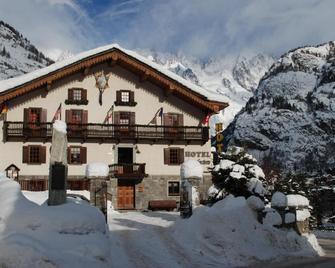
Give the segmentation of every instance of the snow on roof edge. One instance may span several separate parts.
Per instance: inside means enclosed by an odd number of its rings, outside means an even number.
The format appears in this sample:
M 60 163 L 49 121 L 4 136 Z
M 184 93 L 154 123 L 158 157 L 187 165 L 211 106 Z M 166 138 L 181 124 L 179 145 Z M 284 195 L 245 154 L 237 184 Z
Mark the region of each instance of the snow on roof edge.
M 91 50 L 85 51 L 64 60 L 55 63 L 48 66 L 23 75 L 5 80 L 0 81 L 0 93 L 14 88 L 22 85 L 31 81 L 59 70 L 65 67 L 95 55 L 106 52 L 113 49 L 117 49 L 126 54 L 153 68 L 163 74 L 176 81 L 195 92 L 203 96 L 208 100 L 217 101 L 217 99 L 215 96 L 199 86 L 196 85 L 174 73 L 166 69 L 162 66 L 141 55 L 134 51 L 122 48 L 122 47 L 115 43 L 108 45 L 99 47 Z

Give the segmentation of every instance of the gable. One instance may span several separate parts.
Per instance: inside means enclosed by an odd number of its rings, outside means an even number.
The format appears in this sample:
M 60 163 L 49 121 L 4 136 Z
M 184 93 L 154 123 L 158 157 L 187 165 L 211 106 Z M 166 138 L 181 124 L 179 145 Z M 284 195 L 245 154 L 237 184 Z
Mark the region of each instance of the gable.
M 108 63 L 110 66 L 119 65 L 137 75 L 140 81 L 148 81 L 165 90 L 166 94 L 172 94 L 198 107 L 202 110 L 210 112 L 218 112 L 228 106 L 228 104 L 216 101 L 214 96 L 207 96 L 206 92 L 201 88 L 171 72 L 163 69 L 158 65 L 141 56 L 134 52 L 123 49 L 116 45 L 112 45 L 85 52 L 64 61 L 56 63 L 50 66 L 23 76 L 3 81 L 0 82 L 0 104 L 4 103 L 35 90 L 44 90 L 48 91 L 54 83 L 61 79 L 76 73 L 86 74 L 96 65 L 102 63 Z

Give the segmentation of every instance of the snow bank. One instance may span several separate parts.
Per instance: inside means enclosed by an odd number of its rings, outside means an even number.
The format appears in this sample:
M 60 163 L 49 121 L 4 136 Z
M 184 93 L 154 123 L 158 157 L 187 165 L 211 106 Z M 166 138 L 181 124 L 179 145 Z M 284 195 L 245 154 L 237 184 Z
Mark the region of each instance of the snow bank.
M 188 159 L 190 160 L 186 160 L 181 166 L 180 171 L 180 175 L 182 179 L 193 178 L 197 178 L 201 179 L 203 176 L 203 168 L 201 164 L 196 160 L 192 159 Z
M 109 173 L 109 168 L 107 164 L 98 162 L 94 162 L 89 164 L 86 166 L 86 176 L 89 177 L 107 177 Z
M 301 195 L 294 194 L 291 194 L 287 195 L 287 206 L 292 207 L 297 207 L 301 206 L 308 207 L 309 205 L 309 200 L 305 197 Z
M 302 210 L 298 210 L 296 211 L 296 215 L 297 221 L 304 221 L 308 219 L 311 215 L 308 209 L 304 209 Z
M 55 129 L 62 133 L 66 134 L 67 132 L 67 127 L 66 123 L 60 120 L 56 120 L 53 124 L 53 129 Z
M 9 179 L 2 177 L 0 180 L 0 202 L 1 206 L 0 215 L 0 266 L 11 267 L 110 267 L 108 239 L 104 217 L 97 209 L 89 205 L 86 201 L 82 201 L 75 199 L 68 199 L 67 203 L 63 205 L 48 207 L 45 203 L 40 206 L 26 199 L 22 194 L 19 185 L 15 182 Z
M 201 267 L 218 266 L 222 267 L 241 266 L 246 266 L 258 261 L 267 260 L 283 260 L 290 256 L 315 256 L 323 252 L 316 242 L 314 235 L 299 236 L 296 232 L 274 228 L 271 224 L 279 223 L 278 215 L 268 216 L 273 219 L 268 219 L 270 224 L 261 224 L 257 221 L 255 213 L 249 206 L 251 201 L 247 202 L 244 197 L 237 197 L 229 196 L 224 199 L 216 203 L 211 207 L 199 207 L 193 211 L 193 216 L 187 220 L 180 219 L 172 226 L 172 231 L 173 238 L 177 241 L 184 256 L 192 256 L 192 259 Z
M 296 218 L 294 213 L 286 213 L 285 216 L 285 222 L 286 224 L 293 223 L 296 221 Z
M 252 208 L 254 210 L 259 211 L 263 210 L 265 206 L 263 201 L 259 198 L 255 196 L 251 196 L 247 199 L 247 203 L 251 209 Z

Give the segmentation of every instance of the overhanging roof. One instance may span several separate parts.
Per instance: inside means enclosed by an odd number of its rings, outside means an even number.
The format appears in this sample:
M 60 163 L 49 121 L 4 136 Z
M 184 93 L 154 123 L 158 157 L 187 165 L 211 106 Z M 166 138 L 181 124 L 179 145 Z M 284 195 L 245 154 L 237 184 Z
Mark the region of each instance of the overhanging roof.
M 75 56 L 53 64 L 49 66 L 18 77 L 0 81 L 0 104 L 11 100 L 33 90 L 49 86 L 54 82 L 62 78 L 78 72 L 84 72 L 93 66 L 100 63 L 107 62 L 111 65 L 117 64 L 139 75 L 143 80 L 147 80 L 161 87 L 167 91 L 205 110 L 212 112 L 218 112 L 228 106 L 227 103 L 216 101 L 217 96 L 186 80 L 181 77 L 133 51 L 122 48 L 116 44 L 101 47 L 81 53 Z

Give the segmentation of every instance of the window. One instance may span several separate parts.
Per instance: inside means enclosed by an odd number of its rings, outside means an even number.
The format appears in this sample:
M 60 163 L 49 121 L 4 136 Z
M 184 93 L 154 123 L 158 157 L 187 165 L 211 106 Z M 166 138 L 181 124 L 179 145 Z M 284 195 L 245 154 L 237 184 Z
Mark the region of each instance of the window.
M 72 110 L 71 118 L 71 122 L 75 124 L 81 124 L 82 122 L 82 110 Z
M 87 95 L 87 90 L 82 88 L 71 88 L 69 89 L 68 90 L 68 98 L 69 99 L 65 100 L 65 104 L 71 104 L 82 105 L 86 105 L 88 104 Z
M 24 146 L 23 149 L 23 163 L 32 164 L 37 164 L 46 163 L 46 147 L 44 146 L 34 145 L 30 145 L 28 146 Z
M 134 100 L 134 92 L 129 90 L 120 90 L 116 92 L 116 98 L 115 105 L 124 106 L 134 106 L 137 104 Z
M 129 102 L 129 92 L 127 91 L 121 91 L 121 102 L 125 103 Z
M 184 161 L 184 149 L 182 148 L 165 148 L 164 151 L 164 164 L 169 165 L 179 165 L 183 163 Z
M 39 108 L 31 108 L 29 111 L 29 122 L 32 123 L 40 123 L 41 121 L 41 109 Z
M 68 149 L 68 164 L 84 164 L 86 163 L 87 155 L 87 151 L 86 147 L 76 146 L 70 146 Z
M 179 196 L 180 194 L 180 182 L 176 181 L 172 181 L 168 182 L 168 195 L 171 196 Z
M 73 92 L 73 99 L 74 101 L 78 101 L 82 100 L 82 90 L 80 89 L 74 89 Z

